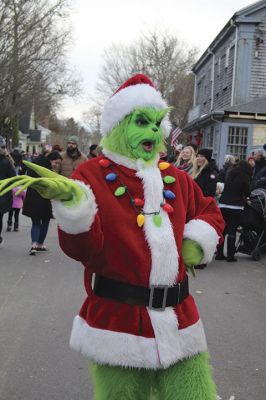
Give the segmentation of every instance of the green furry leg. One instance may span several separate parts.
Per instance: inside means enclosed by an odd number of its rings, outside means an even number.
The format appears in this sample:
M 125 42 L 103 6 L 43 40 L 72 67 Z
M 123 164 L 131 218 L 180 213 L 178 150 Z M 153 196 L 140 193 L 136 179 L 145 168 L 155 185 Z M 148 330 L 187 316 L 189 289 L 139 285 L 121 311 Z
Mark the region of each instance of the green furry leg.
M 147 370 L 131 368 L 114 367 L 105 365 L 100 365 L 95 363 L 91 363 L 90 366 L 91 373 L 93 378 L 95 394 L 95 400 L 146 400 L 150 399 L 151 386 L 150 375 L 151 371 Z
M 193 357 L 179 362 L 173 366 L 165 370 L 150 370 L 131 368 L 114 367 L 106 365 L 100 365 L 95 363 L 91 363 L 91 372 L 94 382 L 95 396 L 95 400 L 146 400 L 153 399 L 151 392 L 152 386 L 157 400 L 216 400 L 216 390 L 212 375 L 208 353 L 203 353 Z
M 209 353 L 203 353 L 180 362 L 165 370 L 157 371 L 157 381 L 158 399 L 169 400 L 216 400 L 216 388 L 212 376 L 211 367 L 209 363 Z

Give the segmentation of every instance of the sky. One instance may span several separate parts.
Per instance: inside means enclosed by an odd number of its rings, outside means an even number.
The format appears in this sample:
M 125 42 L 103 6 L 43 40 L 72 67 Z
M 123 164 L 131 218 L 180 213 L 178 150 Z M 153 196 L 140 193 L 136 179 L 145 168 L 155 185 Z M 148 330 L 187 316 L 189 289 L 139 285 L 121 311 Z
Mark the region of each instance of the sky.
M 88 110 L 91 104 L 91 98 L 94 94 L 97 77 L 102 61 L 103 50 L 113 44 L 129 44 L 138 39 L 141 33 L 153 30 L 157 28 L 167 31 L 177 36 L 179 40 L 184 42 L 190 47 L 197 46 L 203 53 L 215 37 L 236 11 L 257 2 L 250 0 L 153 0 L 72 0 L 71 24 L 73 33 L 73 37 L 68 56 L 69 63 L 75 70 L 77 75 L 81 77 L 83 92 L 79 97 L 74 99 L 68 98 L 62 104 L 58 112 L 59 118 L 68 118 L 73 117 L 78 121 L 82 121 L 82 113 Z

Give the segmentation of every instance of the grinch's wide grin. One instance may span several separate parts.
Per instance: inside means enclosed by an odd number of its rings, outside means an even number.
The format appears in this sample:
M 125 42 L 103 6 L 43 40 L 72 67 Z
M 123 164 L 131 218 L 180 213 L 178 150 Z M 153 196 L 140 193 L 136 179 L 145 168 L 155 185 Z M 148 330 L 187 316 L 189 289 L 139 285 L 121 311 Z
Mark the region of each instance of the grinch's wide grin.
M 154 147 L 154 142 L 152 141 L 146 140 L 142 142 L 141 143 L 142 147 L 144 150 L 144 151 L 148 152 L 152 152 Z

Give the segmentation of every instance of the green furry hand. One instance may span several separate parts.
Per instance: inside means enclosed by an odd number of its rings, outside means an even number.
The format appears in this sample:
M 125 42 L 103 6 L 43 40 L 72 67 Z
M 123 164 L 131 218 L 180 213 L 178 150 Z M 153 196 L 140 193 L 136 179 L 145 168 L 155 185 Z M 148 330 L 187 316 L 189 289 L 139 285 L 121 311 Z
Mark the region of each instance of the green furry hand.
M 195 265 L 199 265 L 203 258 L 203 251 L 199 244 L 196 242 L 192 240 L 188 239 L 184 239 L 182 245 L 182 256 L 187 269 L 191 271 L 192 274 L 195 278 L 195 272 L 194 267 Z
M 24 164 L 38 174 L 41 178 L 36 178 L 26 175 L 17 176 L 0 181 L 0 196 L 5 194 L 14 188 L 20 186 L 20 189 L 16 192 L 16 196 L 29 187 L 36 190 L 43 198 L 52 200 L 59 200 L 63 201 L 65 205 L 70 207 L 80 202 L 85 197 L 85 193 L 83 191 L 75 182 L 67 178 L 31 162 L 23 161 Z

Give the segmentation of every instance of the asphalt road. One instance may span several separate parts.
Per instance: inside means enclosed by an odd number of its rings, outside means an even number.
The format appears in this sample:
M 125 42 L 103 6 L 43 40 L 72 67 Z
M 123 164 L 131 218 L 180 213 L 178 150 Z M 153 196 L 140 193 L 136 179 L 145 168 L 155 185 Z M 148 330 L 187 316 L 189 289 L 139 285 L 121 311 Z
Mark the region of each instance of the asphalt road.
M 92 390 L 89 377 L 86 359 L 69 349 L 68 342 L 73 318 L 78 311 L 84 297 L 83 282 L 83 267 L 65 256 L 58 247 L 55 221 L 52 222 L 47 241 L 50 251 L 33 257 L 27 254 L 30 245 L 29 228 L 30 224 L 27 218 L 22 217 L 20 232 L 3 232 L 5 243 L 0 249 L 0 400 L 92 400 Z M 266 394 L 266 268 L 266 258 L 260 262 L 251 261 L 248 256 L 240 256 L 238 263 L 214 262 L 204 270 L 197 271 L 196 279 L 190 278 L 190 288 L 198 304 L 205 327 L 220 400 L 266 400 Z

